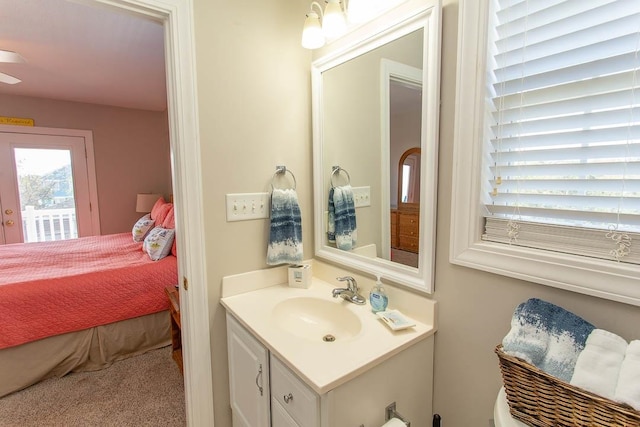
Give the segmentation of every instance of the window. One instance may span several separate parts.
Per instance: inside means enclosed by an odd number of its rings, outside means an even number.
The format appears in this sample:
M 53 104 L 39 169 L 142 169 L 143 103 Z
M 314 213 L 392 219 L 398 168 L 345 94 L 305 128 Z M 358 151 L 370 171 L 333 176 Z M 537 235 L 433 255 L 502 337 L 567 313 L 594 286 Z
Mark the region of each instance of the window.
M 627 0 L 578 1 L 548 0 L 461 0 L 460 9 L 456 118 L 454 186 L 453 190 L 451 262 L 567 289 L 640 305 L 640 242 L 640 78 L 638 50 L 640 45 L 640 2 Z

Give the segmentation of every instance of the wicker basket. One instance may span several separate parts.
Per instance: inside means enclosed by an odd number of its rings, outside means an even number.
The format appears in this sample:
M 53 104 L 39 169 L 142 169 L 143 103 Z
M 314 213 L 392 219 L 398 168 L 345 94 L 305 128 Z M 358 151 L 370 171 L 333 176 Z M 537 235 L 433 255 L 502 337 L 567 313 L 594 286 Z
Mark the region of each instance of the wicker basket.
M 566 383 L 548 374 L 520 359 L 506 354 L 502 350 L 502 345 L 498 345 L 495 350 L 498 357 L 510 411 L 513 417 L 530 426 L 539 427 L 613 426 L 636 427 L 640 426 L 640 413 L 627 406 L 615 402 Z

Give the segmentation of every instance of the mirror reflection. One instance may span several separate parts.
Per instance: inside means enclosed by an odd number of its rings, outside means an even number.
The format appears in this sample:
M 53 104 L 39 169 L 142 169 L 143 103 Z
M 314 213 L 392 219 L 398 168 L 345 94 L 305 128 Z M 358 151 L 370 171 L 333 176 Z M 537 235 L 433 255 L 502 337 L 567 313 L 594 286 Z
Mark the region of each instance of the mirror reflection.
M 368 189 L 370 206 L 357 206 L 355 210 L 358 240 L 354 246 L 337 244 L 333 234 L 333 213 L 328 213 L 328 223 L 323 225 L 326 231 L 325 245 L 349 250 L 417 268 L 419 247 L 418 228 L 413 229 L 410 251 L 406 255 L 405 228 L 393 222 L 395 212 L 411 205 L 415 216 L 419 217 L 420 189 L 420 159 L 422 100 L 422 56 L 424 31 L 419 29 L 323 72 L 323 162 L 325 194 L 333 193 L 333 186 L 342 187 L 347 185 L 344 174 L 334 174 L 336 166 L 349 172 L 351 188 L 355 191 L 354 202 L 358 202 L 358 189 Z M 407 149 L 415 149 L 401 161 L 407 164 L 401 169 L 397 169 L 400 159 Z M 397 232 L 398 239 L 402 235 L 403 246 L 394 247 L 394 236 Z M 382 164 L 387 164 L 386 170 L 382 170 Z
M 419 205 L 420 191 L 420 149 L 417 147 L 411 149 L 404 153 L 398 169 L 399 185 L 398 189 L 400 196 L 398 204 L 415 204 Z
M 407 150 L 402 154 L 397 168 L 398 184 L 398 197 L 396 206 L 391 205 L 391 261 L 418 268 L 419 239 L 420 183 L 420 147 L 415 147 Z
M 391 282 L 408 286 L 423 292 L 432 292 L 435 232 L 440 52 L 440 3 L 436 0 L 418 0 L 405 3 L 345 36 L 345 41 L 328 50 L 312 63 L 314 152 L 315 244 L 317 257 L 372 275 L 379 274 Z M 353 201 L 354 222 L 350 223 L 352 236 L 341 249 L 336 235 L 330 240 L 328 234 L 345 224 L 337 224 L 335 199 L 337 187 L 349 187 Z M 329 207 L 329 196 L 333 186 L 333 213 Z M 333 173 L 336 166 L 347 173 Z

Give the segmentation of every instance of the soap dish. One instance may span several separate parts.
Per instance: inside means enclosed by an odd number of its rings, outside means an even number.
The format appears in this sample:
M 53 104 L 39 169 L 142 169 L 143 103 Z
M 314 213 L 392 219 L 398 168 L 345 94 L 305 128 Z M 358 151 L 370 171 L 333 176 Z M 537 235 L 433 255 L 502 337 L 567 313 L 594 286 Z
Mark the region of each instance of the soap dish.
M 408 318 L 401 313 L 397 310 L 389 310 L 376 313 L 386 324 L 390 328 L 395 331 L 404 329 L 412 327 L 416 325 L 414 321 Z

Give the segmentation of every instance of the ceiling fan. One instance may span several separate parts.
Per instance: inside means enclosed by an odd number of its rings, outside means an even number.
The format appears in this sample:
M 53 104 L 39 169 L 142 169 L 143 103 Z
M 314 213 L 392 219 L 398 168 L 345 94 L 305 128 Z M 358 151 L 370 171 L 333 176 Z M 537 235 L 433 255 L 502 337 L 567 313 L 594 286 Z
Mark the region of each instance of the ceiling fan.
M 24 58 L 19 54 L 15 52 L 0 49 L 0 63 L 22 63 L 26 62 Z M 11 75 L 0 72 L 0 82 L 8 84 L 15 84 L 21 82 L 21 80 Z

